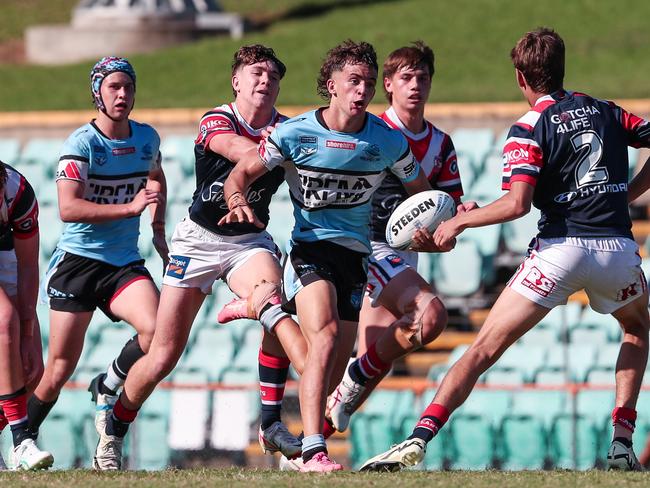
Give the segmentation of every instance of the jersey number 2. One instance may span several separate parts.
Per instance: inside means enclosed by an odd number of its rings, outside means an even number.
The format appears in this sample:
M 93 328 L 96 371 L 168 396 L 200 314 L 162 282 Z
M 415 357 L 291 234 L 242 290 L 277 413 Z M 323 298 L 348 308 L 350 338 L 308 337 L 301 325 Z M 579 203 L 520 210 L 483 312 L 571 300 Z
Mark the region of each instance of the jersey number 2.
M 603 142 L 597 133 L 593 131 L 585 131 L 571 136 L 571 142 L 575 151 L 579 158 L 575 174 L 577 188 L 581 188 L 585 186 L 604 183 L 609 180 L 608 172 L 606 167 L 598 166 L 601 161 L 603 153 Z

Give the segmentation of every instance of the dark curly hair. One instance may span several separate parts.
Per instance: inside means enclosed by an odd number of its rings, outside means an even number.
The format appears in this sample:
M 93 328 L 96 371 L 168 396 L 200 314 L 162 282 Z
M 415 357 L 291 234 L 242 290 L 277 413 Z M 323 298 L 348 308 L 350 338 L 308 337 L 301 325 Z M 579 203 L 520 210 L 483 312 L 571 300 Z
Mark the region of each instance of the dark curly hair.
M 327 83 L 334 71 L 341 71 L 346 64 L 361 64 L 366 65 L 378 71 L 377 55 L 372 45 L 366 42 L 357 43 L 349 39 L 329 50 L 321 67 L 319 76 L 317 82 L 317 92 L 324 100 L 328 100 L 332 97 L 327 88 Z
M 232 68 L 232 76 L 234 76 L 237 71 L 241 66 L 250 65 L 261 62 L 270 61 L 275 64 L 279 72 L 281 78 L 283 78 L 286 72 L 286 65 L 280 61 L 276 55 L 273 49 L 260 44 L 241 46 L 235 53 L 233 57 Z M 233 93 L 236 97 L 236 93 L 233 88 Z

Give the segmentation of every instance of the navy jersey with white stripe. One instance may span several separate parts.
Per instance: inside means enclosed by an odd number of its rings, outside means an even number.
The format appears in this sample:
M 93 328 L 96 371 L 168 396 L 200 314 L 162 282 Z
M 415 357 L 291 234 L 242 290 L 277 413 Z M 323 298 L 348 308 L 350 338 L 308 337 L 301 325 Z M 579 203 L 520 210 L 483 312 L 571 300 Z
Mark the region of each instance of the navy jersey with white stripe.
M 252 224 L 244 223 L 235 223 L 218 226 L 217 222 L 228 213 L 228 208 L 223 196 L 223 184 L 234 167 L 233 162 L 209 149 L 209 145 L 212 138 L 228 134 L 243 136 L 257 144 L 261 139 L 262 129 L 255 129 L 250 126 L 238 111 L 235 103 L 221 105 L 203 115 L 199 125 L 199 133 L 195 141 L 196 173 L 196 188 L 189 211 L 191 220 L 214 233 L 231 236 L 249 233 L 257 233 L 263 230 Z M 246 196 L 249 204 L 257 216 L 267 226 L 269 219 L 269 205 L 272 197 L 284 179 L 284 172 L 282 168 L 277 168 L 258 179 L 252 184 Z M 274 110 L 270 121 L 263 127 L 272 126 L 287 119 Z
M 0 162 L 0 164 L 4 164 L 7 175 L 3 197 L 0 203 L 0 251 L 14 251 L 14 239 L 26 239 L 35 235 L 38 231 L 38 206 L 34 190 L 24 176 L 10 166 Z M 0 262 L 6 256 L 0 252 Z
M 130 121 L 130 136 L 126 139 L 110 139 L 92 122 L 77 129 L 64 143 L 55 180 L 72 180 L 84 185 L 83 199 L 99 204 L 123 204 L 131 202 L 139 191 L 145 188 L 149 172 L 160 167 L 159 136 L 151 126 Z M 141 259 L 137 246 L 139 234 L 139 216 L 99 223 L 66 223 L 57 247 L 73 254 L 105 262 L 116 267 Z
M 542 212 L 538 225 L 540 237 L 610 237 L 617 236 L 632 237 L 627 197 L 628 171 L 629 165 L 627 147 L 650 147 L 650 123 L 628 112 L 611 102 L 596 99 L 584 94 L 562 90 L 538 99 L 534 107 L 514 124 L 510 130 L 503 150 L 503 189 L 508 190 L 512 182 L 523 181 L 535 186 L 532 204 Z
M 331 240 L 352 249 L 364 252 L 371 252 L 369 223 L 372 197 L 389 170 L 403 182 L 413 181 L 419 173 L 419 165 L 413 156 L 406 140 L 400 132 L 393 130 L 381 119 L 368 113 L 363 128 L 357 133 L 345 133 L 329 129 L 322 116 L 322 108 L 290 119 L 278 127 L 265 142 L 260 145 L 260 156 L 267 169 L 272 170 L 279 166 L 284 166 L 294 208 L 295 226 L 291 236 L 294 241 L 308 241 Z
M 447 192 L 458 202 L 463 194 L 462 186 L 457 161 L 456 153 L 451 137 L 426 120 L 424 130 L 416 134 L 409 131 L 399 119 L 392 106 L 380 116 L 388 125 L 404 134 L 409 144 L 411 151 L 425 173 L 433 189 L 437 189 Z M 398 178 L 391 174 L 387 174 L 379 189 L 373 196 L 372 207 L 371 228 L 373 241 L 385 242 L 385 232 L 387 223 L 395 208 L 407 198 L 408 194 Z

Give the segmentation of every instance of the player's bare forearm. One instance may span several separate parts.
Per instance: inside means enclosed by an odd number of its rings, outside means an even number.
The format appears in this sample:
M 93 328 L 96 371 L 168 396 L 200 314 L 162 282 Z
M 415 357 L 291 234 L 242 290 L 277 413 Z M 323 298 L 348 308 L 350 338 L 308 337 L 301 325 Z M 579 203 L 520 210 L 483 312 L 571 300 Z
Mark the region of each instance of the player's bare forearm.
M 430 183 L 427 178 L 423 170 L 420 167 L 417 177 L 413 180 L 407 183 L 403 183 L 403 185 L 409 195 L 413 195 L 418 193 L 432 189 Z
M 650 163 L 650 157 L 644 164 L 642 168 L 632 180 L 628 186 L 628 202 L 631 203 L 633 202 L 647 191 L 650 186 Z
M 521 182 L 513 182 L 510 191 L 495 201 L 481 208 L 474 208 L 469 211 L 458 213 L 455 218 L 462 229 L 476 227 L 486 226 L 511 221 L 526 215 L 530 210 L 534 190 L 534 186 Z
M 39 234 L 37 231 L 36 234 L 24 239 L 18 238 L 14 238 L 14 246 L 17 262 L 17 309 L 21 325 L 21 334 L 25 337 L 31 337 L 34 333 L 33 328 L 36 323 L 36 304 L 38 295 L 39 279 L 39 266 L 38 262 L 39 244 Z
M 224 183 L 224 198 L 227 203 L 236 194 L 240 194 L 243 198 L 247 193 L 249 188 L 252 183 L 268 171 L 264 165 L 260 161 L 259 157 L 255 152 L 235 166 Z
M 225 134 L 213 137 L 210 141 L 209 148 L 212 152 L 223 156 L 234 164 L 238 164 L 239 162 L 251 157 L 251 153 L 256 153 L 257 149 L 257 144 L 246 137 L 232 134 Z
M 145 188 L 139 191 L 131 202 L 122 204 L 100 204 L 83 199 L 83 184 L 75 181 L 61 180 L 57 182 L 59 212 L 62 221 L 67 222 L 86 223 L 90 224 L 107 222 L 140 215 L 147 205 L 158 203 L 161 197 L 159 192 L 155 192 Z
M 166 178 L 163 169 L 159 168 L 151 171 L 149 174 L 146 186 L 147 189 L 157 192 L 161 195 L 161 202 L 149 205 L 149 209 L 152 223 L 158 222 L 164 225 L 165 221 L 166 208 L 167 192 Z

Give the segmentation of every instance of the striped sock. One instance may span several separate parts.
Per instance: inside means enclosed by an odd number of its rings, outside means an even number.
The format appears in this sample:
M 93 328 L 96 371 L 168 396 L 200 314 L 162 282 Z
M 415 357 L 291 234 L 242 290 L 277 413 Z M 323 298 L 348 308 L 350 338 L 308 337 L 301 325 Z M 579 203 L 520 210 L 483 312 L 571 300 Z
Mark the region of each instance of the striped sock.
M 135 420 L 138 410 L 131 410 L 126 408 L 123 404 L 120 396 L 114 405 L 112 414 L 109 416 L 106 427 L 106 434 L 121 437 L 125 436 L 131 423 Z
M 376 345 L 374 342 L 362 357 L 352 363 L 349 367 L 348 371 L 352 379 L 357 383 L 364 385 L 371 379 L 379 375 L 390 368 L 391 363 L 386 363 L 379 358 L 376 349 Z
M 447 421 L 449 418 L 450 414 L 446 407 L 439 404 L 431 403 L 425 410 L 408 439 L 417 438 L 421 439 L 429 443 Z
M 281 421 L 281 409 L 290 362 L 288 358 L 274 356 L 260 349 L 258 354 L 261 409 L 261 426 L 263 431 L 277 421 Z
M 26 390 L 24 387 L 13 393 L 0 396 L 0 405 L 10 426 L 12 434 L 14 447 L 20 445 L 22 441 L 30 437 L 27 429 L 28 425 L 27 404 L 27 395 Z
M 322 434 L 315 434 L 308 436 L 304 437 L 302 441 L 302 454 L 303 462 L 308 462 L 313 456 L 319 452 L 323 452 L 327 453 L 327 449 L 325 439 Z

